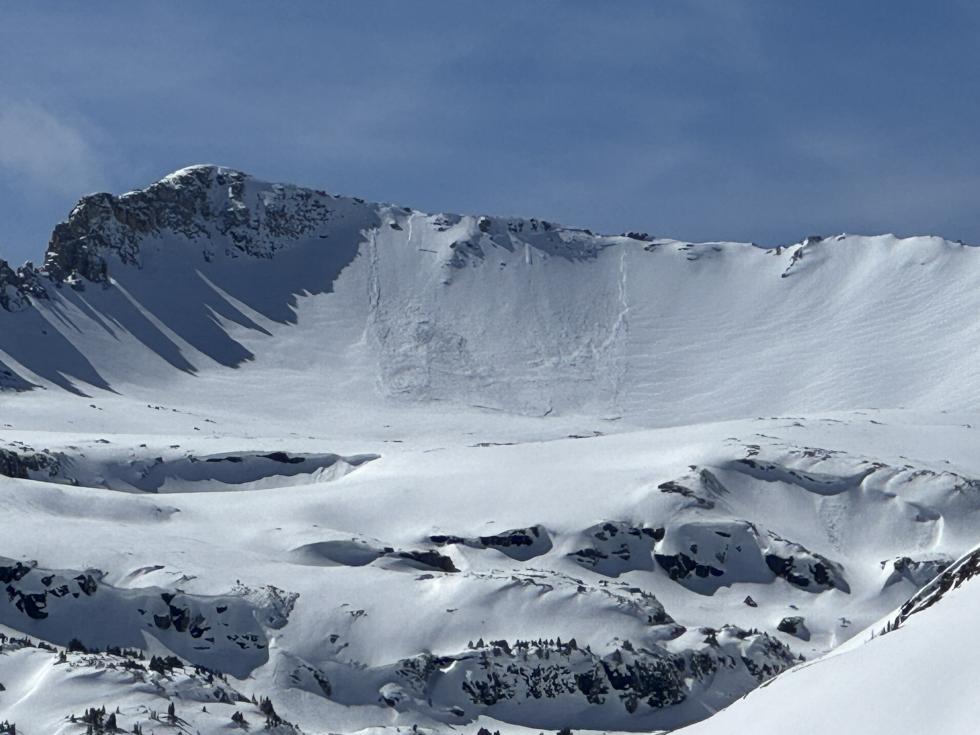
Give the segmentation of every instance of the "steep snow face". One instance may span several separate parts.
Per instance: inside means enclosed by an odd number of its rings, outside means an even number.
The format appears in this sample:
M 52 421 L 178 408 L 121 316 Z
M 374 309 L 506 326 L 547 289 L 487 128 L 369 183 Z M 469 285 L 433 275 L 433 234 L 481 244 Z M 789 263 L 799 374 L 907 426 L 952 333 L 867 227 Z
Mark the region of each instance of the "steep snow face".
M 858 407 L 978 408 L 980 377 L 973 353 L 980 325 L 958 317 L 979 307 L 980 250 L 935 238 L 856 237 L 810 238 L 801 244 L 769 251 L 734 243 L 691 244 L 642 236 L 604 237 L 539 221 L 424 213 L 255 180 L 236 171 L 206 166 L 182 170 L 138 193 L 87 196 L 55 231 L 42 270 L 0 268 L 0 354 L 7 388 L 52 384 L 82 392 L 194 381 L 207 396 L 244 384 L 259 390 L 269 367 L 281 369 L 278 383 L 291 390 L 314 391 L 329 403 L 393 399 L 448 402 L 533 415 L 578 412 L 625 417 L 646 425 Z M 233 382 L 221 373 L 228 367 L 241 369 Z

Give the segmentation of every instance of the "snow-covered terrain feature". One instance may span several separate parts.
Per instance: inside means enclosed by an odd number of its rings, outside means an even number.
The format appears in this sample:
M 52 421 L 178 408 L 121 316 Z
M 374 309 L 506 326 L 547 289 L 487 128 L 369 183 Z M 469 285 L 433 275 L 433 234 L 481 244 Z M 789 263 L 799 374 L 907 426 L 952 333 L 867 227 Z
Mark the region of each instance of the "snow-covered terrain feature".
M 42 267 L 0 265 L 0 582 L 0 717 L 26 733 L 82 733 L 111 716 L 121 730 L 221 733 L 237 727 L 308 733 L 454 729 L 651 731 L 695 724 L 693 732 L 771 732 L 812 706 L 812 732 L 830 732 L 820 713 L 868 707 L 859 685 L 926 656 L 945 615 L 964 617 L 971 584 L 957 561 L 980 541 L 980 378 L 977 364 L 980 250 L 936 238 L 831 236 L 772 250 L 736 243 L 691 244 L 639 234 L 609 238 L 536 220 L 431 214 L 257 180 L 230 169 L 186 168 L 137 193 L 87 196 L 55 230 Z M 950 711 L 945 732 L 969 732 L 969 695 L 928 694 Z M 862 630 L 898 629 L 868 642 Z M 836 669 L 856 660 L 852 681 Z
M 149 448 L 146 443 L 139 444 L 138 448 L 113 446 L 108 440 L 100 439 L 66 447 L 63 451 L 52 452 L 49 448 L 39 452 L 15 440 L 10 446 L 0 449 L 0 474 L 9 477 L 131 491 L 158 492 L 204 490 L 244 490 L 324 482 L 344 476 L 361 465 L 378 458 L 375 453 L 345 457 L 334 454 L 292 454 L 282 451 L 252 451 L 197 455 L 174 444 L 164 447 Z
M 976 718 L 973 672 L 978 653 L 975 639 L 970 633 L 980 601 L 980 586 L 975 578 L 980 572 L 980 551 L 974 550 L 958 561 L 902 607 L 835 652 L 811 664 L 801 664 L 709 720 L 681 731 L 685 735 L 712 735 L 745 732 L 772 735 L 786 732 L 786 722 L 793 721 L 793 732 L 808 735 L 832 732 L 847 735 L 892 735 L 896 733 L 974 733 Z

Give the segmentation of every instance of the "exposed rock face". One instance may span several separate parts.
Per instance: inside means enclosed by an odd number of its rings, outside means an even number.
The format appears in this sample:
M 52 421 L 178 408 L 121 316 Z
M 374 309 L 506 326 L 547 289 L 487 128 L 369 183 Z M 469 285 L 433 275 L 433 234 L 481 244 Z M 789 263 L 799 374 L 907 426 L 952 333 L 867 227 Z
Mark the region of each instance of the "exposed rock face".
M 386 555 L 393 555 L 397 558 L 415 563 L 423 568 L 450 573 L 454 573 L 459 571 L 455 566 L 450 558 L 431 550 L 420 551 L 412 550 L 406 551 L 386 552 Z
M 22 296 L 20 290 L 20 280 L 16 273 L 9 265 L 6 261 L 0 260 L 0 307 L 9 311 L 16 310 L 20 303 Z
M 778 577 L 798 588 L 814 592 L 836 589 L 848 592 L 849 588 L 840 566 L 796 543 L 787 540 L 770 531 L 760 531 L 754 524 L 745 521 L 716 523 L 705 522 L 688 524 L 669 530 L 665 542 L 659 545 L 654 557 L 659 565 L 675 580 L 694 590 L 710 594 L 719 587 L 742 582 L 769 582 Z
M 430 549 L 397 549 L 392 546 L 384 546 L 357 537 L 346 539 L 336 539 L 305 544 L 292 550 L 293 557 L 299 563 L 315 566 L 328 565 L 363 566 L 382 560 L 396 563 L 387 565 L 386 568 L 430 571 L 434 572 L 455 573 L 459 571 L 450 557 Z
M 805 623 L 805 618 L 802 616 L 789 616 L 781 619 L 777 626 L 778 631 L 797 637 L 804 641 L 809 640 L 811 636 L 810 632 Z
M 782 538 L 770 531 L 768 532 L 769 542 L 766 551 L 766 564 L 772 572 L 798 588 L 816 592 L 838 589 L 846 593 L 850 593 L 850 587 L 844 578 L 841 566 L 819 554 L 810 551 L 801 545 Z
M 651 553 L 653 546 L 664 538 L 665 529 L 661 527 L 638 527 L 622 521 L 608 521 L 584 530 L 583 535 L 588 545 L 569 554 L 570 558 L 581 566 L 609 576 L 617 576 L 625 571 L 652 568 Z
M 692 692 L 701 690 L 726 673 L 743 672 L 759 683 L 792 666 L 795 661 L 788 647 L 767 635 L 727 626 L 719 630 L 705 628 L 685 634 L 691 640 L 678 652 L 672 652 L 670 643 L 639 648 L 623 640 L 604 656 L 578 646 L 574 640 L 563 643 L 559 640 L 478 643 L 471 651 L 440 657 L 426 654 L 400 662 L 398 674 L 407 689 L 418 698 L 438 686 L 441 692 L 458 691 L 454 701 L 463 711 L 488 710 L 525 700 L 555 699 L 572 706 L 618 703 L 629 713 L 645 710 L 660 710 L 684 702 Z
M 44 270 L 56 282 L 63 283 L 75 274 L 95 283 L 106 283 L 108 276 L 108 265 L 101 251 L 115 249 L 125 262 L 132 256 L 122 242 L 114 248 L 108 232 L 116 230 L 114 234 L 125 235 L 118 227 L 112 227 L 112 197 L 108 194 L 97 194 L 86 197 L 72 211 L 67 221 L 55 227 L 43 265 Z
M 30 302 L 28 297 L 45 298 L 47 294 L 40 275 L 30 262 L 15 271 L 6 261 L 0 260 L 0 308 L 10 311 L 20 311 L 28 307 Z
M 897 615 L 888 622 L 882 633 L 890 632 L 902 626 L 910 617 L 927 609 L 941 600 L 948 594 L 980 574 L 980 549 L 975 549 L 949 567 L 912 597 L 901 607 Z
M 890 573 L 883 586 L 887 587 L 898 582 L 905 581 L 920 588 L 927 584 L 938 575 L 945 571 L 951 564 L 948 560 L 940 559 L 923 559 L 917 560 L 907 556 L 903 556 L 892 560 L 881 561 L 881 568 L 885 570 L 890 569 Z
M 36 450 L 22 443 L 0 447 L 0 476 L 70 485 L 93 485 L 115 490 L 150 492 L 168 492 L 175 486 L 184 492 L 203 490 L 262 489 L 296 484 L 331 482 L 380 457 L 374 453 L 344 456 L 331 453 L 289 454 L 281 452 L 244 451 L 240 452 L 198 455 L 165 450 L 159 454 L 155 451 L 141 451 L 121 457 L 111 455 L 90 456 L 74 447 L 67 451 Z
M 104 192 L 83 197 L 64 221 L 55 227 L 41 269 L 28 265 L 16 271 L 0 260 L 0 307 L 10 311 L 26 307 L 28 296 L 43 297 L 46 284 L 84 287 L 84 283 L 107 284 L 113 258 L 126 265 L 141 265 L 141 242 L 146 238 L 166 234 L 201 243 L 204 258 L 214 257 L 216 244 L 224 244 L 229 254 L 268 258 L 297 239 L 315 233 L 335 216 L 334 197 L 324 192 L 287 185 L 261 183 L 241 172 L 214 166 L 193 166 L 170 175 L 142 190 L 115 196 Z M 368 206 L 351 200 L 344 200 L 348 206 Z
M 635 527 L 623 522 L 607 522 L 586 530 L 584 534 L 590 545 L 569 554 L 570 558 L 582 566 L 610 576 L 617 576 L 627 571 L 652 569 L 655 562 L 671 579 L 696 592 L 712 594 L 720 587 L 740 583 L 768 583 L 779 577 L 798 588 L 816 592 L 834 589 L 848 592 L 849 588 L 840 565 L 770 531 L 761 530 L 748 521 L 698 521 L 663 527 Z
M 440 546 L 458 544 L 481 549 L 495 549 L 512 558 L 521 561 L 525 561 L 548 552 L 552 547 L 552 541 L 546 529 L 539 525 L 535 525 L 527 528 L 509 530 L 493 535 L 474 537 L 465 537 L 450 535 L 434 535 L 429 537 L 429 541 Z
M 311 233 L 330 219 L 329 194 L 279 184 L 261 185 L 243 173 L 213 166 L 195 166 L 177 172 L 143 190 L 116 197 L 109 194 L 96 194 L 83 198 L 70 214 L 68 220 L 55 228 L 45 260 L 44 270 L 56 281 L 65 281 L 74 273 L 94 283 L 105 282 L 108 271 L 106 256 L 111 253 L 127 264 L 139 264 L 141 238 L 166 231 L 190 240 L 206 241 L 219 235 L 242 253 L 256 257 L 268 257 L 292 240 Z
M 171 649 L 189 661 L 242 677 L 268 659 L 268 631 L 285 627 L 297 596 L 270 586 L 257 589 L 239 587 L 225 596 L 205 597 L 157 587 L 126 589 L 107 584 L 100 570 L 67 571 L 40 568 L 33 562 L 22 562 L 0 557 L 0 581 L 6 593 L 5 599 L 0 600 L 0 623 L 25 631 L 43 630 L 45 639 L 65 646 L 74 638 L 91 649 L 118 646 L 139 648 L 144 644 L 143 631 L 148 629 Z
M 14 478 L 25 479 L 31 478 L 39 474 L 52 478 L 57 477 L 61 471 L 60 461 L 54 456 L 42 453 L 30 452 L 16 452 L 9 450 L 0 449 L 0 475 Z
M 689 500 L 691 506 L 709 510 L 714 508 L 717 498 L 722 497 L 728 493 L 727 489 L 709 469 L 692 466 L 690 473 L 676 480 L 661 483 L 657 488 L 661 493 L 676 494 Z

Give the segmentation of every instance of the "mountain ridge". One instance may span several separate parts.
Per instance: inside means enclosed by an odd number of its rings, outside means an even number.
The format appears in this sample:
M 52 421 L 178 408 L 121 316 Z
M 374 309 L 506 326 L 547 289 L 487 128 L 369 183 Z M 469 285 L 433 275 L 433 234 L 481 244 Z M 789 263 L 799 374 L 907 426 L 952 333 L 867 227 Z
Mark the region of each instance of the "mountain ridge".
M 836 236 L 769 250 L 739 243 L 691 243 L 645 236 L 601 236 L 539 220 L 436 214 L 266 182 L 218 166 L 186 168 L 139 192 L 88 196 L 57 229 L 42 267 L 0 268 L 0 386 L 17 391 L 52 385 L 78 393 L 172 383 L 189 374 L 214 385 L 210 395 L 229 389 L 219 370 L 239 367 L 238 384 L 260 376 L 254 365 L 288 367 L 283 390 L 335 392 L 334 402 L 349 402 L 354 394 L 390 402 L 438 401 L 531 416 L 575 412 L 629 417 L 643 425 L 732 419 L 758 412 L 773 414 L 881 406 L 980 406 L 980 378 L 970 347 L 980 340 L 972 323 L 949 315 L 980 308 L 973 284 L 980 276 L 980 250 L 937 238 Z M 752 379 L 758 358 L 765 364 L 768 384 Z M 941 377 L 930 374 L 935 363 L 950 366 Z M 909 351 L 908 334 L 923 336 Z
M 64 221 L 55 226 L 40 267 L 29 261 L 17 268 L 0 256 L 0 307 L 10 310 L 31 298 L 44 298 L 44 279 L 55 285 L 79 285 L 79 279 L 99 284 L 107 282 L 109 274 L 105 256 L 112 252 L 124 265 L 138 265 L 138 237 L 169 229 L 190 239 L 211 238 L 214 230 L 231 239 L 243 254 L 255 257 L 271 257 L 281 245 L 275 239 L 294 239 L 327 222 L 325 201 L 345 201 L 373 209 L 393 208 L 420 213 L 416 209 L 329 193 L 324 190 L 264 181 L 239 170 L 214 164 L 195 164 L 177 170 L 146 187 L 117 195 L 101 192 L 82 196 Z M 688 247 L 728 246 L 753 247 L 779 255 L 791 251 L 789 267 L 805 255 L 807 247 L 833 239 L 840 239 L 944 240 L 936 235 L 899 238 L 891 234 L 873 235 L 808 236 L 797 242 L 765 249 L 751 242 L 719 241 L 690 242 L 669 238 L 656 238 L 641 232 L 625 232 L 620 235 L 597 234 L 588 229 L 571 227 L 533 218 L 471 215 L 486 226 L 491 222 L 526 223 L 526 227 L 587 235 L 608 246 L 609 242 L 680 243 Z M 244 203 L 247 185 L 254 185 L 261 194 L 261 211 Z M 226 189 L 225 202 L 215 192 Z M 965 245 L 960 241 L 943 240 L 952 245 Z M 446 214 L 441 216 L 460 218 L 468 215 Z

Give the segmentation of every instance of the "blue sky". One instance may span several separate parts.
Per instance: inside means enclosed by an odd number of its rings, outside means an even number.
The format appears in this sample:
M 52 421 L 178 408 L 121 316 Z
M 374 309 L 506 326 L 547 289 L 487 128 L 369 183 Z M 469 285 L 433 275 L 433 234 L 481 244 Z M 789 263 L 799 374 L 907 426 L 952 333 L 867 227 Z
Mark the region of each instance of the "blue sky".
M 595 2 L 424 0 L 290 3 L 178 2 L 25 3 L 0 0 L 0 255 L 17 262 L 40 256 L 52 228 L 83 192 L 130 190 L 190 163 L 217 162 L 262 176 L 430 210 L 535 216 L 605 232 L 639 230 L 687 239 L 737 239 L 777 245 L 810 234 L 848 232 L 934 233 L 980 243 L 980 5 L 966 0 L 931 3 L 758 0 Z

